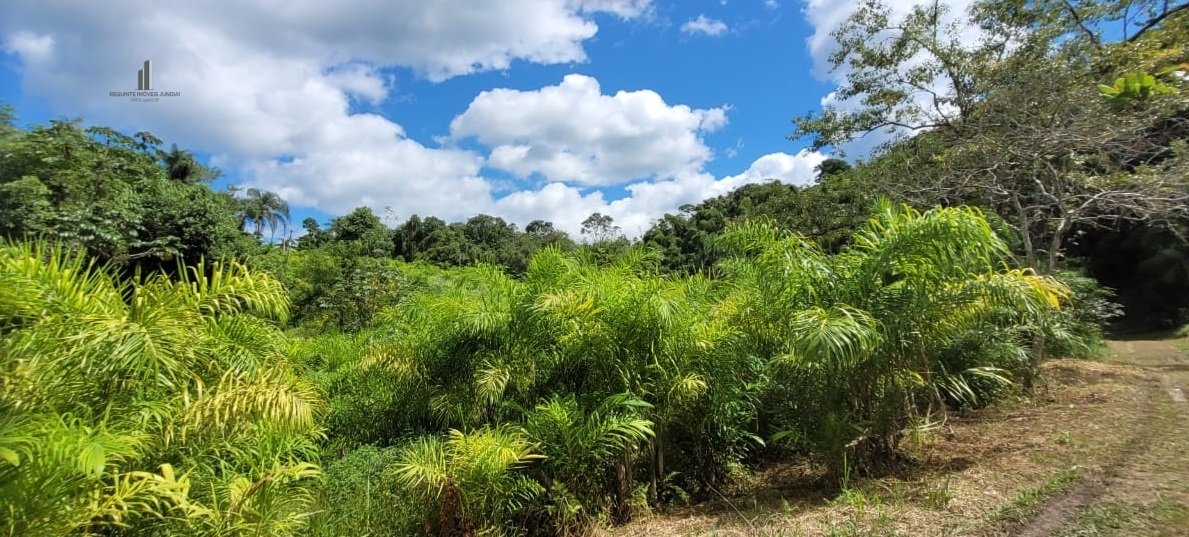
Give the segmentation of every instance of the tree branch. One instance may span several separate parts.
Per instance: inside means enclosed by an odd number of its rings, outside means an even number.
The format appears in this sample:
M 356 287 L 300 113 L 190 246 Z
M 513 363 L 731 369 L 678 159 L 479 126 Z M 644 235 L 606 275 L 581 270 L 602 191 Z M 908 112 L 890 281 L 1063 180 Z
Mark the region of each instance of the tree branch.
M 1064 0 L 1063 4 L 1077 25 L 1088 38 L 1089 38 L 1096 48 L 1101 48 L 1101 41 L 1098 36 L 1087 27 L 1083 19 L 1069 0 Z
M 1181 11 L 1189 9 L 1189 3 L 1185 3 L 1167 10 L 1162 13 L 1148 22 L 1133 35 L 1126 39 L 1127 42 L 1133 42 L 1135 41 L 1146 32 L 1152 29 L 1165 19 Z

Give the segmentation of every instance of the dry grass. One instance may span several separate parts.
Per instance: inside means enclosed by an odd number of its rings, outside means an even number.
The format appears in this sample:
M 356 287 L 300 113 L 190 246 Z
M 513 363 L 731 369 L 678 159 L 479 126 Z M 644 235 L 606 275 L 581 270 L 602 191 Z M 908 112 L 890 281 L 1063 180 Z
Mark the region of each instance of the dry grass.
M 1189 439 L 1185 412 L 1166 396 L 1160 370 L 1167 357 L 1152 355 L 1133 360 L 1139 365 L 1058 359 L 1045 364 L 1042 384 L 1031 399 L 952 417 L 942 426 L 907 448 L 916 464 L 901 475 L 854 481 L 848 490 L 829 492 L 822 485 L 820 473 L 803 464 L 782 464 L 761 471 L 749 492 L 641 519 L 602 535 L 659 537 L 681 535 L 848 535 L 979 536 L 1065 533 L 1069 535 L 1152 535 L 1155 527 L 1188 521 Z M 1101 533 L 1100 528 L 1112 524 L 1122 527 L 1122 533 Z M 1172 477 L 1156 475 L 1169 469 L 1170 459 L 1175 459 Z M 1123 360 L 1130 360 L 1135 349 L 1122 349 Z
M 1121 355 L 1145 368 L 1168 398 L 1157 395 L 1155 409 L 1142 420 L 1147 433 L 1140 437 L 1136 447 L 1126 458 L 1107 472 L 1103 493 L 1091 504 L 1082 509 L 1060 536 L 1165 536 L 1189 534 L 1189 411 L 1186 404 L 1175 400 L 1172 391 L 1189 389 L 1189 338 L 1183 338 L 1169 343 L 1181 353 L 1169 353 L 1168 348 L 1148 342 L 1121 342 L 1116 345 Z

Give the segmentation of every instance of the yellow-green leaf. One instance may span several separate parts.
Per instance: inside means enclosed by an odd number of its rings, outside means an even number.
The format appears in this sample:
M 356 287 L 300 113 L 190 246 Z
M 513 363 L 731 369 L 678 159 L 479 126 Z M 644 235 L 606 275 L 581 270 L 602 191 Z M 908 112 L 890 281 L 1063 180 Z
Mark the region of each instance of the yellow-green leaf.
M 19 466 L 20 462 L 20 458 L 18 454 L 13 450 L 5 447 L 0 447 L 0 459 L 4 460 L 13 466 Z

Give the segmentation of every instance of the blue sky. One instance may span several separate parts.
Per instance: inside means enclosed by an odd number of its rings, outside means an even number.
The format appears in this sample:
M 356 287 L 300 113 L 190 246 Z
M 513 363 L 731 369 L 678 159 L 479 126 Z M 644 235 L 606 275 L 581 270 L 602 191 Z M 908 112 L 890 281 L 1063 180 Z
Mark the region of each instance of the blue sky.
M 309 215 L 323 221 L 363 204 L 402 220 L 414 213 L 458 220 L 480 213 L 497 215 L 521 225 L 544 218 L 573 233 L 591 212 L 610 213 L 629 235 L 638 235 L 662 214 L 749 183 L 771 179 L 806 184 L 824 155 L 803 150 L 803 143 L 787 140 L 793 116 L 818 107 L 842 74 L 825 72 L 830 31 L 851 9 L 846 3 L 821 0 L 721 0 L 701 2 L 654 0 L 449 0 L 346 0 L 337 4 L 312 1 L 106 2 L 10 0 L 0 7 L 0 101 L 15 105 L 23 124 L 74 116 L 130 132 L 144 129 L 194 152 L 226 173 L 222 181 L 274 190 L 291 202 L 294 223 Z M 143 104 L 108 93 L 133 89 L 138 67 L 152 58 L 154 90 L 181 91 L 181 96 Z

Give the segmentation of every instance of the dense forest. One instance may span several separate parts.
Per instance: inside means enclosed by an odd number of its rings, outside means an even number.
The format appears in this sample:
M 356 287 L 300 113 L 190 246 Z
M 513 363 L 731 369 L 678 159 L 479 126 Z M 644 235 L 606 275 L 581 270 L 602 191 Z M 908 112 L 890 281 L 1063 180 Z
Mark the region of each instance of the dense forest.
M 939 20 L 940 4 L 922 5 L 901 21 L 875 0 L 867 2 L 838 30 L 834 63 L 851 67 L 840 94 L 850 102 L 795 118 L 791 137 L 830 150 L 866 133 L 891 128 L 898 134 L 863 160 L 826 159 L 813 185 L 753 184 L 661 217 L 641 238 L 626 238 L 609 215 L 591 214 L 576 238 L 539 219 L 520 227 L 490 214 L 450 223 L 426 214 L 391 219 L 363 206 L 327 222 L 291 222 L 289 206 L 278 194 L 253 188 L 212 189 L 221 172 L 146 132 L 128 134 L 70 119 L 21 128 L 11 107 L 0 112 L 0 377 L 0 527 L 6 535 L 582 535 L 648 510 L 705 499 L 772 460 L 804 460 L 823 468 L 828 484 L 908 465 L 899 443 L 954 410 L 980 407 L 1028 390 L 1044 357 L 1094 355 L 1106 329 L 1164 329 L 1189 324 L 1189 10 L 1184 3 L 984 0 L 968 14 L 985 36 L 972 44 Z

